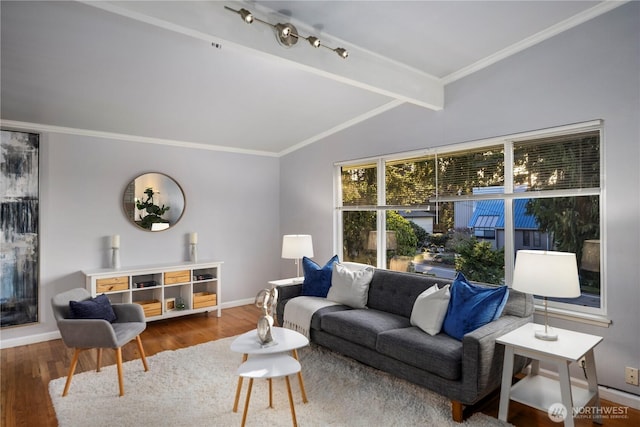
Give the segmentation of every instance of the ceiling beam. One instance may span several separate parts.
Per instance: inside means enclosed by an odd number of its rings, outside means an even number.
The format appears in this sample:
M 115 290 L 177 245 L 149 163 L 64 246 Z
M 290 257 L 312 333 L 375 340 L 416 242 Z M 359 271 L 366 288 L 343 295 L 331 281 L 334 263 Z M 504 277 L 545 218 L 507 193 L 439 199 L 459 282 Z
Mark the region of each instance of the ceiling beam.
M 247 8 L 259 18 L 272 24 L 290 22 L 296 26 L 301 34 L 318 36 L 328 46 L 346 48 L 349 52 L 348 59 L 342 59 L 335 53 L 326 49 L 315 49 L 302 40 L 292 48 L 285 48 L 279 45 L 274 32 L 269 26 L 255 22 L 251 25 L 243 23 L 239 15 L 224 9 L 225 2 L 175 2 L 149 1 L 137 2 L 83 1 L 87 5 L 217 45 L 224 49 L 235 49 L 269 57 L 310 73 L 409 103 L 433 110 L 441 110 L 444 105 L 444 84 L 441 79 L 336 39 L 272 11 L 254 5 L 247 5 L 237 2 L 225 3 L 236 10 L 242 7 Z

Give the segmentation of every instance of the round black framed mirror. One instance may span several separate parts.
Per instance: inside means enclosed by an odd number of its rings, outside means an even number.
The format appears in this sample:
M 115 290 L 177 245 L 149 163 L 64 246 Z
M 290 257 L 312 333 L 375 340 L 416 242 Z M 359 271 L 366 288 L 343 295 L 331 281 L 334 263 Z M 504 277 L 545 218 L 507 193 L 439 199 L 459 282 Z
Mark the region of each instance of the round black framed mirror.
M 163 173 L 150 172 L 140 175 L 127 184 L 123 196 L 123 207 L 126 217 L 137 227 L 146 231 L 162 231 L 168 229 L 177 223 L 183 215 L 186 203 L 183 190 L 174 179 Z

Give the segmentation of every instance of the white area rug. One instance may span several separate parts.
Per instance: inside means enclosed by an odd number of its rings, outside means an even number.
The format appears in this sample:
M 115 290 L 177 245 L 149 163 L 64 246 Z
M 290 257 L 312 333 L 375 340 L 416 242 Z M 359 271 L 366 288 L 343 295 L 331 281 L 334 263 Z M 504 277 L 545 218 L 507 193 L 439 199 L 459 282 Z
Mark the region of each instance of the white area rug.
M 178 426 L 240 426 L 248 381 L 245 380 L 238 413 L 232 412 L 237 381 L 236 370 L 241 361 L 241 355 L 228 350 L 233 337 L 174 351 L 166 351 L 147 358 L 150 370 L 144 373 L 140 359 L 124 363 L 125 396 L 119 398 L 115 365 L 104 367 L 100 373 L 90 371 L 74 375 L 68 396 L 61 398 L 66 377 L 49 382 L 49 390 L 60 426 Z M 478 412 L 461 425 L 452 421 L 449 401 L 436 394 L 316 346 L 298 350 L 309 403 L 303 405 L 297 379 L 292 376 L 291 381 L 298 423 L 301 427 L 310 426 L 502 426 L 506 424 Z M 246 426 L 288 426 L 292 424 L 284 379 L 274 379 L 274 409 L 268 409 L 268 390 L 266 380 L 255 380 Z

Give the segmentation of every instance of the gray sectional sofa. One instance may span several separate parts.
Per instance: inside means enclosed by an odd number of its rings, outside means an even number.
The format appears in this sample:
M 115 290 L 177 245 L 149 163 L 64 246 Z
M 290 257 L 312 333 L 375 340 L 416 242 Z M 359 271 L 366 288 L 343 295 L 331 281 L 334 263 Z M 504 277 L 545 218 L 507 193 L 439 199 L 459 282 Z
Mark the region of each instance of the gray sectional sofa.
M 356 309 L 343 305 L 324 307 L 313 314 L 309 331 L 311 341 L 361 362 L 439 393 L 452 401 L 452 418 L 460 422 L 464 419 L 463 410 L 465 406 L 475 404 L 500 386 L 504 348 L 494 342 L 497 337 L 533 320 L 533 296 L 511 290 L 502 314 L 499 318 L 465 335 L 461 341 L 442 333 L 432 336 L 409 323 L 415 299 L 430 286 L 442 287 L 452 282 L 418 274 L 376 269 L 370 282 L 366 309 Z M 278 323 L 282 326 L 285 305 L 291 299 L 301 295 L 302 284 L 278 286 L 279 296 L 276 311 Z M 525 367 L 528 361 L 518 356 L 514 365 L 515 374 Z

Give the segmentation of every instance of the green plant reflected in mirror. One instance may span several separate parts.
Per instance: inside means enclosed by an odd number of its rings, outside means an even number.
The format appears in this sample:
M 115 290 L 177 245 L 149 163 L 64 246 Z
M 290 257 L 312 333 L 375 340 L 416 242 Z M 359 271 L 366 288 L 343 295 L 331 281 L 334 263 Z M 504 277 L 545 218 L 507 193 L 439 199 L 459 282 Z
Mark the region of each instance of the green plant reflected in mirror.
M 146 231 L 163 231 L 175 225 L 183 215 L 185 207 L 184 193 L 178 183 L 170 177 L 161 173 L 146 173 L 137 177 L 126 185 L 123 196 L 123 207 L 126 217 L 136 226 Z

